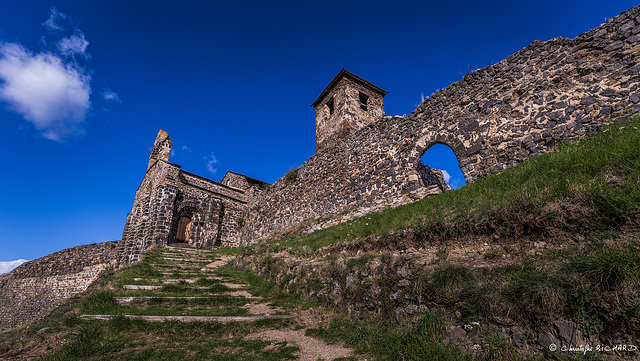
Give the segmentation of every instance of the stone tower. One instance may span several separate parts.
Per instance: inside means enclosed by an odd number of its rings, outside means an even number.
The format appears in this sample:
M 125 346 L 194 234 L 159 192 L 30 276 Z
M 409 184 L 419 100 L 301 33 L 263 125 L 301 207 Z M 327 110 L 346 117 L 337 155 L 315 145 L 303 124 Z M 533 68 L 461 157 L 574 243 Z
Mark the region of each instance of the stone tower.
M 162 130 L 159 130 L 152 150 L 150 156 L 147 171 L 159 160 L 167 161 L 168 162 L 170 154 L 172 143 L 168 133 Z
M 383 102 L 383 98 L 388 92 L 346 70 L 342 69 L 338 74 L 327 86 L 316 100 L 311 104 L 316 110 L 316 150 L 334 144 L 336 140 L 353 130 L 357 130 L 379 119 L 385 115 Z

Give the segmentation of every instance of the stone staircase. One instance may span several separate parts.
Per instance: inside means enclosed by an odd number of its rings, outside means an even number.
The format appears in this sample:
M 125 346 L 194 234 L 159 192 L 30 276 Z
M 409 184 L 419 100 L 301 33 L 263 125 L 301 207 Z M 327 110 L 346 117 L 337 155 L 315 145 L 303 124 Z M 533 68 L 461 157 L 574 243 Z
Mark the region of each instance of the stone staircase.
M 82 314 L 81 318 L 105 320 L 122 316 L 126 318 L 150 321 L 211 322 L 227 323 L 234 322 L 251 322 L 267 319 L 280 319 L 295 318 L 296 315 L 284 314 L 266 305 L 260 297 L 254 297 L 245 290 L 247 285 L 224 279 L 216 274 L 216 270 L 226 264 L 233 257 L 225 256 L 217 258 L 209 251 L 171 246 L 167 246 L 148 264 L 153 270 L 154 277 L 134 277 L 128 281 L 134 281 L 122 285 L 122 297 L 115 297 L 114 301 L 118 307 L 108 314 Z

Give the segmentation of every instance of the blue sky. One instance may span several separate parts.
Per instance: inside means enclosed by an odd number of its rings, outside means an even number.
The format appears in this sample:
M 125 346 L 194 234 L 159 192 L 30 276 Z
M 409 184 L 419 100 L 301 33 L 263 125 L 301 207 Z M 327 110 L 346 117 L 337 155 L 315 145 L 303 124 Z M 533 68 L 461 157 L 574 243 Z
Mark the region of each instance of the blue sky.
M 469 69 L 480 68 L 501 60 L 538 39 L 543 41 L 558 36 L 573 38 L 636 4 L 629 1 L 437 2 L 417 1 L 156 1 L 28 1 L 0 0 L 0 255 L 0 261 L 35 258 L 76 245 L 119 239 L 158 129 L 167 130 L 174 143 L 172 159 L 186 170 L 219 181 L 228 169 L 273 183 L 292 166 L 300 165 L 315 152 L 314 110 L 310 105 L 329 82 L 343 67 L 388 91 L 384 104 L 387 115 L 410 114 L 424 97 L 459 80 Z M 461 184 L 454 171 L 456 161 L 446 160 L 446 151 L 434 151 L 426 162 L 433 167 L 447 169 L 452 181 Z

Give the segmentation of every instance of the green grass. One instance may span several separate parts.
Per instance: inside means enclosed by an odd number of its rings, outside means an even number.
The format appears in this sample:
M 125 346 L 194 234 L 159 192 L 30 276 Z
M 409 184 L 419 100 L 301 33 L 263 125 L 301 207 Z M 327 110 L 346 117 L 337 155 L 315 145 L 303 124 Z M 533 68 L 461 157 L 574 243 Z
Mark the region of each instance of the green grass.
M 571 271 L 582 273 L 594 281 L 598 286 L 608 288 L 619 288 L 629 283 L 640 286 L 640 242 L 636 242 L 622 249 L 604 246 L 588 254 L 573 257 L 567 267 Z
M 223 360 L 287 360 L 294 359 L 293 353 L 298 349 L 284 342 L 274 342 L 258 340 L 245 340 L 244 337 L 250 333 L 264 329 L 287 327 L 291 323 L 280 320 L 268 320 L 241 325 L 237 324 L 224 325 L 217 323 L 203 323 L 199 322 L 189 323 L 171 322 L 155 323 L 118 317 L 106 322 L 94 321 L 82 321 L 72 336 L 71 341 L 60 350 L 40 359 L 44 361 L 101 360 Z
M 441 344 L 445 333 L 444 322 L 436 316 L 425 314 L 418 318 L 413 324 L 403 327 L 391 321 L 348 320 L 344 318 L 335 318 L 328 327 L 321 328 L 307 329 L 307 335 L 320 337 L 329 343 L 345 341 L 347 346 L 353 348 L 358 353 L 371 355 L 377 360 L 383 361 L 408 360 L 472 360 L 472 358 L 451 347 L 445 347 Z
M 100 314 L 117 315 L 121 314 L 142 315 L 157 315 L 161 316 L 170 315 L 211 316 L 241 316 L 248 315 L 248 311 L 240 307 L 252 302 L 246 298 L 234 296 L 222 295 L 209 296 L 204 298 L 163 300 L 160 296 L 143 301 L 138 301 L 125 305 L 119 305 L 114 301 L 115 293 L 108 291 L 100 291 L 83 298 L 80 303 L 80 311 L 87 314 Z

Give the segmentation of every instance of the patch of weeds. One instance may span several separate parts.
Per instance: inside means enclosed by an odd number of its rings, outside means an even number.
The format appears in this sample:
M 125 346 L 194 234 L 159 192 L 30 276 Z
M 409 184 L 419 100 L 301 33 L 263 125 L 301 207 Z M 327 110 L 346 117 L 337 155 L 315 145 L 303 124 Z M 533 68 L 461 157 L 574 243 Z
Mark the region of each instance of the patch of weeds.
M 241 217 L 236 218 L 236 222 L 240 230 L 241 229 L 244 227 L 246 221 L 244 217 L 241 216 Z
M 100 291 L 83 298 L 80 303 L 80 306 L 83 312 L 91 314 L 113 314 L 117 312 L 118 306 L 114 299 L 115 296 L 113 292 L 109 291 Z
M 515 275 L 507 285 L 503 292 L 504 297 L 519 308 L 519 314 L 533 322 L 553 317 L 554 313 L 562 313 L 566 305 L 566 295 L 561 283 L 557 278 L 541 270 L 538 270 L 525 268 L 525 270 Z
M 456 289 L 466 284 L 475 282 L 475 278 L 470 269 L 464 266 L 458 265 L 452 265 L 443 265 L 435 267 L 431 276 L 431 282 L 434 289 L 443 296 L 448 297 L 453 297 Z
M 374 256 L 369 254 L 365 254 L 357 258 L 352 258 L 348 260 L 346 264 L 348 269 L 363 269 Z
M 112 354 L 121 351 L 124 346 L 123 340 L 116 338 L 112 338 L 108 340 L 105 336 L 104 328 L 96 323 L 83 323 L 77 330 L 73 337 L 72 341 L 64 346 L 59 351 L 44 357 L 40 360 L 47 361 L 62 361 L 85 360 L 89 359 L 98 360 L 103 360 L 105 355 Z
M 393 263 L 393 255 L 392 255 L 388 253 L 384 253 L 379 256 L 379 258 L 381 263 L 384 264 L 390 264 L 392 261 Z
M 481 360 L 497 360 L 512 361 L 519 360 L 518 354 L 517 354 L 513 344 L 503 334 L 495 332 L 497 333 L 491 333 L 480 338 L 482 345 Z
M 215 279 L 209 279 L 205 277 L 202 277 L 198 278 L 194 284 L 194 285 L 199 286 L 211 286 L 215 284 L 220 283 L 220 281 Z
M 595 233 L 595 235 L 596 239 L 601 240 L 606 240 L 611 239 L 616 237 L 621 233 L 615 230 L 614 230 L 606 229 L 608 230 L 599 231 Z
M 492 267 L 484 270 L 484 273 L 489 276 L 502 277 L 512 276 L 512 275 L 522 271 L 523 267 L 518 264 L 507 264 L 507 265 Z
M 294 167 L 290 167 L 290 168 L 286 173 L 283 178 L 283 179 L 285 182 L 286 183 L 291 183 L 295 182 L 298 178 L 298 168 Z
M 216 283 L 209 287 L 209 292 L 214 293 L 221 293 L 231 291 L 233 290 L 229 287 L 221 283 Z
M 463 291 L 464 302 L 462 308 L 463 317 L 469 322 L 478 321 L 479 317 L 483 317 L 487 319 L 491 319 L 495 316 L 504 314 L 507 307 L 507 302 L 503 299 L 499 289 L 493 282 L 488 282 L 481 285 L 473 283 L 469 284 Z
M 249 271 L 240 271 L 231 266 L 224 266 L 216 270 L 216 274 L 223 277 L 227 277 L 234 280 L 239 283 L 244 283 L 248 284 L 247 291 L 255 296 L 263 297 L 268 300 L 272 301 L 273 306 L 288 308 L 300 307 L 306 309 L 319 306 L 319 301 L 316 299 L 310 299 L 297 292 L 293 293 L 289 293 L 282 290 L 278 284 L 269 282 L 269 277 L 264 277 Z
M 448 259 L 450 251 L 448 247 L 443 245 L 441 246 L 439 246 L 436 252 L 436 258 L 437 262 L 443 263 Z
M 426 314 L 421 316 L 412 324 L 407 327 L 400 327 L 399 323 L 388 321 L 356 320 L 347 320 L 343 318 L 335 318 L 328 327 L 324 328 L 307 329 L 306 334 L 310 336 L 317 336 L 329 343 L 345 342 L 346 346 L 354 348 L 357 353 L 370 355 L 377 360 L 452 360 L 471 360 L 470 356 L 462 353 L 453 347 L 444 347 L 441 342 L 444 331 L 444 322 L 436 316 Z
M 574 257 L 567 266 L 569 270 L 583 274 L 595 282 L 600 287 L 607 289 L 621 288 L 626 283 L 630 283 L 640 286 L 640 244 L 636 243 L 622 249 L 619 249 L 607 247 L 591 253 Z

